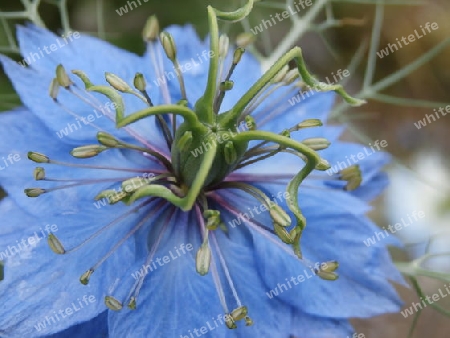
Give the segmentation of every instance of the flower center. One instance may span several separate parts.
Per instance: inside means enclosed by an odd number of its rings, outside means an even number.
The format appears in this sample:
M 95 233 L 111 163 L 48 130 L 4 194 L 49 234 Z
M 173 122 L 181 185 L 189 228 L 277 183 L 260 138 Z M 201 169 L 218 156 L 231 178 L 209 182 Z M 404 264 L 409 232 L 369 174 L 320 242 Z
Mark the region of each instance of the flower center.
M 244 141 L 233 141 L 236 131 L 228 130 L 222 130 L 219 126 L 206 127 L 204 132 L 194 133 L 190 130 L 188 125 L 182 124 L 178 129 L 175 138 L 175 142 L 176 146 L 171 149 L 172 163 L 175 173 L 188 188 L 192 186 L 197 176 L 198 171 L 205 161 L 208 152 L 214 151 L 215 155 L 210 169 L 202 185 L 202 189 L 209 185 L 213 185 L 221 182 L 229 173 L 233 171 L 241 160 L 247 150 L 248 142 Z

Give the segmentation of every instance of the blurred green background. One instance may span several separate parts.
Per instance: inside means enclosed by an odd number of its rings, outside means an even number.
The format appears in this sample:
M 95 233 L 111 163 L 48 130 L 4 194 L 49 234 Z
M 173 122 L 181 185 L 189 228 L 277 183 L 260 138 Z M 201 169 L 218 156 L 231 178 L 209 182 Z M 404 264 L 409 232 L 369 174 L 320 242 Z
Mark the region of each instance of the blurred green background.
M 431 107 L 413 107 L 370 101 L 367 105 L 346 114 L 346 118 L 372 139 L 387 140 L 389 145 L 388 150 L 403 166 L 411 167 L 411 172 L 394 165 L 390 170 L 395 181 L 385 198 L 381 198 L 376 202 L 377 208 L 371 215 L 381 226 L 395 222 L 400 210 L 412 210 L 417 207 L 428 211 L 424 226 L 429 229 L 418 233 L 419 240 L 426 241 L 426 236 L 437 231 L 446 231 L 449 224 L 450 191 L 449 150 L 450 115 L 417 131 L 413 124 L 433 112 Z M 160 0 L 141 1 L 142 5 L 121 16 L 115 10 L 127 5 L 127 1 L 76 0 L 67 2 L 70 21 L 73 30 L 99 36 L 118 46 L 137 53 L 143 53 L 144 47 L 141 38 L 141 30 L 149 15 L 156 14 L 163 28 L 171 24 L 193 24 L 203 38 L 207 32 L 206 5 L 211 4 L 222 9 L 233 9 L 242 1 Z M 308 67 L 321 79 L 340 68 L 344 69 L 363 42 L 370 41 L 375 6 L 366 4 L 362 1 L 334 1 L 332 7 L 337 19 L 343 19 L 340 26 L 324 31 L 320 34 L 316 31 L 307 32 L 297 44 L 302 47 Z M 413 61 L 450 36 L 450 2 L 446 0 L 426 0 L 420 5 L 386 5 L 380 48 L 400 37 L 406 36 L 428 21 L 438 23 L 440 28 L 419 40 L 382 59 L 377 58 L 377 70 L 374 80 L 381 79 Z M 407 78 L 385 90 L 383 94 L 406 98 L 449 104 L 450 74 L 449 60 L 450 48 L 445 48 L 439 55 L 426 65 L 410 74 Z M 355 320 L 357 331 L 368 337 L 406 337 L 413 318 L 406 319 L 398 313 L 367 320 Z M 450 330 L 450 319 L 428 307 L 423 313 L 413 337 L 448 338 Z M 284 37 L 290 28 L 287 20 L 267 30 L 265 38 L 258 35 L 256 46 L 264 55 Z M 20 103 L 6 77 L 0 72 L 0 110 L 8 110 Z M 62 32 L 59 12 L 54 5 L 44 3 L 40 8 L 40 14 L 48 28 L 55 32 Z M 250 16 L 250 26 L 255 26 L 275 12 L 282 11 L 259 5 Z M 362 85 L 365 60 L 346 87 L 350 93 L 358 92 Z M 20 1 L 0 0 L 1 12 L 19 11 L 23 9 Z M 0 51 L 19 60 L 19 55 L 7 48 L 8 42 L 3 26 L 0 30 Z M 426 278 L 420 278 L 425 293 L 433 294 L 443 284 Z M 398 288 L 408 307 L 417 297 L 413 290 Z M 224 26 L 232 37 L 245 30 L 239 23 L 232 26 Z M 7 25 L 12 29 L 24 20 L 8 20 Z M 414 257 L 396 253 L 399 260 Z M 421 165 L 431 156 L 431 167 Z M 444 241 L 443 246 L 450 248 L 450 237 Z M 444 300 L 439 304 L 450 307 Z M 345 137 L 355 139 L 349 132 Z M 409 255 L 414 255 L 414 251 L 408 250 Z

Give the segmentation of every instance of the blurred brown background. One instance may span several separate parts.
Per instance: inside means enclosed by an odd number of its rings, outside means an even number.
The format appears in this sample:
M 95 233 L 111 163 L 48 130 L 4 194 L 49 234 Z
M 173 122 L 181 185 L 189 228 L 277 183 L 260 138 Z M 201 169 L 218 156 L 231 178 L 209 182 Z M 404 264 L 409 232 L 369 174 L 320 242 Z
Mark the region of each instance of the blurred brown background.
M 169 1 L 151 0 L 147 2 L 141 1 L 143 5 L 120 17 L 114 10 L 126 5 L 127 1 L 76 0 L 68 2 L 71 26 L 75 30 L 102 36 L 116 45 L 141 54 L 144 49 L 140 36 L 141 29 L 147 17 L 152 14 L 157 14 L 163 27 L 172 24 L 193 23 L 201 35 L 205 36 L 207 29 L 205 10 L 207 3 L 220 8 L 232 8 L 240 1 L 173 0 Z M 412 165 L 411 160 L 424 152 L 437 152 L 440 156 L 439 166 L 449 179 L 444 183 L 448 186 L 450 182 L 449 167 L 449 150 L 450 114 L 417 131 L 413 123 L 433 112 L 432 108 L 403 107 L 371 101 L 359 110 L 353 110 L 351 116 L 364 133 L 373 139 L 386 139 L 390 145 L 387 150 L 406 165 Z M 438 22 L 439 29 L 430 33 L 425 37 L 381 59 L 377 58 L 377 69 L 375 80 L 381 79 L 413 61 L 450 36 L 450 2 L 446 0 L 425 0 L 421 6 L 393 5 L 386 6 L 380 48 L 386 47 L 389 42 L 394 43 L 396 38 L 408 35 L 427 22 Z M 308 32 L 299 43 L 303 50 L 309 67 L 316 75 L 324 77 L 339 68 L 344 69 L 362 41 L 370 39 L 375 6 L 355 2 L 333 1 L 333 9 L 337 18 L 357 19 L 356 24 L 347 25 L 329 30 L 324 34 L 338 57 L 334 57 L 315 32 Z M 449 104 L 450 72 L 449 62 L 450 48 L 446 48 L 428 64 L 415 71 L 406 78 L 382 93 L 394 96 L 439 102 Z M 369 338 L 382 337 L 389 338 L 406 337 L 414 317 L 405 318 L 399 313 L 368 320 L 355 320 L 357 331 Z M 413 337 L 445 338 L 450 336 L 450 318 L 444 317 L 428 307 L 422 315 Z M 19 103 L 12 90 L 6 78 L 0 72 L 0 94 L 9 94 L 1 97 L 0 110 L 7 110 Z M 44 21 L 50 29 L 57 31 L 61 26 L 58 12 L 54 6 L 43 4 L 41 12 Z M 267 30 L 274 46 L 286 33 L 289 28 L 287 20 Z M 357 92 L 361 87 L 366 62 L 362 61 L 357 76 L 346 86 L 351 93 Z M 250 19 L 252 26 L 259 24 L 261 19 L 278 10 L 257 7 Z M 378 202 L 379 207 L 372 215 L 381 225 L 390 221 L 384 210 L 385 204 L 381 198 Z M 433 294 L 442 284 L 423 277 L 420 281 L 426 294 Z M 22 10 L 20 2 L 2 0 L 0 6 L 1 11 Z M 414 291 L 400 288 L 400 292 L 408 308 L 417 298 Z M 230 34 L 235 35 L 243 30 L 239 24 L 231 28 Z M 450 309 L 450 302 L 446 298 L 438 303 Z M 0 34 L 0 46 L 7 46 L 6 38 Z M 404 194 L 420 194 L 420 192 L 406 189 Z M 264 44 L 259 39 L 256 44 L 263 51 Z M 449 191 L 444 191 L 444 199 L 449 197 Z M 98 28 L 104 29 L 104 33 L 98 34 Z M 99 14 L 104 20 L 99 25 Z M 408 258 L 399 254 L 399 259 Z M 10 21 L 11 25 L 21 21 Z M 13 52 L 11 56 L 18 57 Z

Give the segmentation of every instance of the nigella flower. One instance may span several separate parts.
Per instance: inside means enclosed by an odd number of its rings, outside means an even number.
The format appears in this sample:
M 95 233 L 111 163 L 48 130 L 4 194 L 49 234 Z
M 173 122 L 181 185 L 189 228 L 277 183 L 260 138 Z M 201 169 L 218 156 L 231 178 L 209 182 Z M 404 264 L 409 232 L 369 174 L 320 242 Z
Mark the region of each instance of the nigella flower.
M 151 18 L 144 32 L 149 48 L 142 58 L 85 35 L 26 67 L 2 56 L 1 61 L 24 106 L 1 115 L 1 157 L 14 159 L 0 173 L 8 197 L 1 202 L 1 248 L 5 261 L 5 278 L 0 285 L 0 334 L 6 337 L 32 337 L 66 331 L 63 336 L 80 335 L 79 330 L 90 330 L 88 336 L 101 336 L 106 328 L 110 337 L 311 337 L 345 337 L 353 332 L 349 319 L 397 311 L 401 302 L 389 280 L 402 282 L 386 251 L 387 240 L 368 247 L 363 242 L 378 229 L 365 216 L 368 201 L 378 194 L 387 182 L 380 170 L 388 158 L 380 152 L 335 174 L 325 171 L 332 164 L 360 151 L 362 146 L 338 141 L 343 128 L 325 124 L 335 97 L 333 92 L 311 92 L 311 96 L 293 107 L 287 102 L 303 85 L 318 90 L 335 90 L 351 103 L 357 103 L 339 87 L 323 85 L 309 75 L 296 48 L 262 76 L 257 59 L 239 48 L 232 52 L 228 38 L 217 34 L 216 12 L 210 8 L 211 42 L 201 42 L 191 27 L 171 27 L 157 39 L 157 22 Z M 44 29 L 32 26 L 17 28 L 22 55 L 28 55 L 58 38 Z M 283 67 L 295 56 L 304 83 L 298 81 L 299 73 Z

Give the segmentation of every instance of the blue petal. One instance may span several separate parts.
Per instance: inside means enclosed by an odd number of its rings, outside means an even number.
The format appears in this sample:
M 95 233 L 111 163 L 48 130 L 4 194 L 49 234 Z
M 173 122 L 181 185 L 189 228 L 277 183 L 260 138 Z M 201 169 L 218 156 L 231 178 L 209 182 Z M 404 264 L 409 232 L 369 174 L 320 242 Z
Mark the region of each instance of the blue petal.
M 331 338 L 329 337 L 343 338 L 352 337 L 354 330 L 347 319 L 330 319 L 318 316 L 313 316 L 303 313 L 295 312 L 294 310 L 292 322 L 292 334 L 296 337 L 319 338 Z
M 73 147 L 57 141 L 56 137 L 32 114 L 27 109 L 18 109 L 11 112 L 2 113 L 0 117 L 0 133 L 9 135 L 0 145 L 0 156 L 7 158 L 9 154 L 17 155 L 18 161 L 0 171 L 1 184 L 12 198 L 22 207 L 30 213 L 38 215 L 46 215 L 77 212 L 81 210 L 98 211 L 93 199 L 99 192 L 110 187 L 113 182 L 102 182 L 101 179 L 116 178 L 124 178 L 142 175 L 138 172 L 125 172 L 119 171 L 71 168 L 68 172 L 67 167 L 58 165 L 38 164 L 27 159 L 27 152 L 31 150 L 44 153 L 54 160 L 72 163 L 79 161 L 68 154 Z M 38 166 L 45 167 L 48 177 L 67 179 L 69 178 L 99 180 L 99 183 L 61 190 L 57 190 L 43 195 L 38 198 L 29 198 L 23 193 L 23 188 L 40 187 L 47 188 L 64 184 L 60 182 L 37 182 L 33 180 L 33 169 Z M 147 159 L 138 162 L 134 156 L 132 159 L 123 152 L 113 150 L 101 154 L 95 158 L 82 160 L 81 164 L 99 165 L 109 167 L 137 169 L 142 171 L 146 171 L 144 164 L 146 162 L 149 173 L 156 165 Z
M 66 247 L 72 247 L 91 235 L 98 228 L 116 218 L 115 214 L 103 215 L 101 221 L 94 222 L 99 213 L 55 216 L 48 218 L 45 214 L 38 218 L 29 215 L 18 208 L 11 199 L 7 198 L 0 203 L 0 225 L 2 223 L 0 239 L 2 259 L 5 259 L 5 278 L 1 285 L 0 298 L 9 306 L 0 308 L 0 328 L 11 337 L 31 337 L 58 332 L 74 324 L 94 318 L 105 309 L 102 299 L 115 277 L 123 273 L 127 264 L 134 257 L 134 245 L 130 240 L 116 250 L 93 275 L 88 286 L 82 285 L 79 281 L 80 276 L 104 256 L 113 245 L 128 232 L 129 227 L 122 225 L 104 233 L 93 242 L 89 243 L 79 250 L 63 256 L 54 254 L 43 240 L 48 236 L 49 230 L 56 234 Z M 126 220 L 132 224 L 140 214 L 131 216 Z
M 48 95 L 48 87 L 55 73 L 56 66 L 61 63 L 65 66 L 66 70 L 79 69 L 84 71 L 94 84 L 106 84 L 104 77 L 104 71 L 115 73 L 131 84 L 134 76 L 138 71 L 148 78 L 153 78 L 154 74 L 145 64 L 141 57 L 119 49 L 103 41 L 82 35 L 64 47 L 32 63 L 28 69 L 5 57 L 0 56 L 0 60 L 3 64 L 6 73 L 12 82 L 23 103 L 41 119 L 55 134 L 59 134 L 62 141 L 71 143 L 81 140 L 90 140 L 95 139 L 96 129 L 87 124 L 90 122 L 107 131 L 127 140 L 133 139 L 124 129 L 117 131 L 113 122 L 99 110 L 92 107 L 65 91 L 61 91 L 57 98 L 63 105 L 85 119 L 80 121 L 60 108 Z M 18 27 L 18 38 L 24 55 L 34 52 L 40 47 L 47 46 L 56 41 L 58 37 L 47 30 L 30 25 L 29 27 Z M 154 123 L 154 118 L 138 122 L 128 127 L 143 140 L 152 134 L 152 143 L 159 147 L 164 147 L 164 142 Z M 143 102 L 131 95 L 126 95 L 124 99 L 127 114 L 145 107 Z M 111 115 L 115 115 L 110 103 L 103 95 L 93 94 L 100 102 L 98 106 L 106 111 L 109 109 Z M 149 92 L 155 103 L 160 101 L 158 90 L 149 88 Z M 80 80 L 74 80 L 82 89 L 84 87 Z
M 308 194 L 300 194 L 301 207 L 308 223 L 302 238 L 302 249 L 304 256 L 313 263 L 337 260 L 340 264 L 339 272 L 341 277 L 335 282 L 324 281 L 314 276 L 311 270 L 277 246 L 252 230 L 254 238 L 255 254 L 258 258 L 258 265 L 260 273 L 266 284 L 266 291 L 276 288 L 279 283 L 286 283 L 286 278 L 304 276 L 304 287 L 293 288 L 279 295 L 280 299 L 300 310 L 318 316 L 338 318 L 342 317 L 365 317 L 387 312 L 392 312 L 398 309 L 400 303 L 395 291 L 389 283 L 388 279 L 397 280 L 398 274 L 391 275 L 395 268 L 390 260 L 384 256 L 384 260 L 374 259 L 374 257 L 380 258 L 379 251 L 386 251 L 383 243 L 378 243 L 368 248 L 363 242 L 373 235 L 378 229 L 358 213 L 354 214 L 342 209 L 333 197 L 322 193 L 322 201 L 311 201 Z M 248 213 L 244 206 L 253 207 L 250 203 L 236 196 L 227 199 L 240 206 L 237 209 Z M 266 214 L 254 215 L 260 222 L 267 225 L 271 224 Z M 362 306 L 360 302 L 361 297 L 365 300 Z M 320 207 L 320 213 L 316 212 Z
M 78 337 L 103 338 L 108 338 L 107 312 L 105 311 L 95 318 L 89 321 L 75 325 L 63 331 L 47 336 L 49 338 L 55 338 Z
M 224 323 L 215 325 L 214 318 L 219 324 L 218 316 L 223 315 L 214 285 L 210 274 L 202 277 L 195 270 L 195 252 L 201 243 L 197 226 L 192 213 L 183 213 L 177 210 L 171 221 L 167 221 L 167 215 L 153 220 L 149 236 L 154 242 L 158 236 L 162 227 L 167 226 L 160 244 L 153 259 L 157 268 L 148 274 L 139 295 L 136 310 L 129 310 L 125 308 L 118 312 L 109 312 L 109 332 L 111 337 L 124 337 L 132 335 L 139 337 L 157 337 L 162 335 L 168 338 L 178 338 L 183 335 L 187 336 L 196 329 L 209 326 L 214 328 L 214 337 L 227 337 Z M 157 259 L 161 260 L 165 256 L 170 256 L 170 250 L 176 258 L 162 266 L 157 264 Z M 194 249 L 179 256 L 175 250 L 183 244 L 186 248 L 190 244 Z M 131 273 L 142 268 L 142 261 L 133 265 L 129 270 L 131 279 Z M 150 320 L 141 320 L 147 316 Z
M 256 252 L 260 258 L 260 268 L 269 289 L 277 288 L 278 283 L 284 283 L 284 277 L 289 278 L 303 275 L 306 280 L 304 286 L 290 289 L 278 296 L 293 306 L 305 312 L 318 316 L 338 318 L 347 317 L 368 317 L 387 312 L 394 312 L 398 310 L 401 303 L 394 289 L 388 282 L 390 275 L 381 272 L 377 275 L 373 275 L 373 270 L 383 271 L 386 263 L 393 272 L 394 266 L 389 259 L 382 261 L 376 260 L 378 251 L 387 249 L 375 247 L 367 248 L 362 241 L 373 235 L 375 228 L 366 221 L 351 216 L 321 215 L 315 218 L 308 218 L 308 224 L 301 240 L 303 255 L 314 264 L 331 260 L 337 260 L 340 264 L 339 272 L 340 276 L 336 282 L 323 281 L 317 277 L 313 277 L 310 270 L 303 268 L 293 259 L 274 246 L 264 241 L 255 239 L 256 247 Z M 272 272 L 276 269 L 284 271 L 283 277 L 278 277 Z M 371 268 L 372 264 L 376 264 L 376 269 Z
M 217 240 L 227 265 L 237 293 L 244 306 L 247 306 L 249 317 L 253 320 L 254 325 L 250 327 L 245 327 L 243 322 L 238 322 L 237 337 L 248 337 L 288 337 L 291 332 L 291 326 L 290 307 L 280 299 L 269 299 L 265 294 L 265 285 L 257 268 L 260 258 L 254 252 L 254 247 L 251 242 L 248 231 L 243 228 L 237 227 L 230 230 L 229 237 L 221 232 L 216 232 Z M 278 269 L 271 272 L 275 275 L 279 274 Z M 230 219 L 224 216 L 223 220 L 226 222 Z M 229 337 L 234 337 L 231 333 Z
M 325 158 L 330 164 L 332 168 L 327 170 L 328 173 L 335 173 L 352 165 L 357 164 L 359 165 L 363 173 L 363 182 L 369 182 L 373 176 L 377 175 L 382 168 L 390 161 L 390 156 L 386 153 L 378 151 L 373 151 L 368 147 L 359 144 L 344 142 L 336 142 L 322 152 L 321 151 L 321 156 Z M 358 154 L 361 155 L 358 159 Z
M 330 112 L 335 100 L 335 96 L 334 92 L 327 92 L 325 93 L 319 93 L 309 98 L 294 106 L 291 106 L 287 100 L 284 101 L 279 105 L 273 108 L 267 112 L 267 116 L 271 116 L 275 110 L 275 112 L 279 111 L 279 113 L 271 118 L 265 123 L 261 125 L 261 122 L 266 119 L 266 114 L 256 121 L 258 128 L 278 133 L 284 130 L 292 127 L 306 119 L 319 119 L 325 123 Z M 306 128 L 297 134 L 301 134 L 302 138 L 315 137 L 321 128 Z M 260 108 L 262 111 L 271 105 L 271 100 L 269 98 Z

